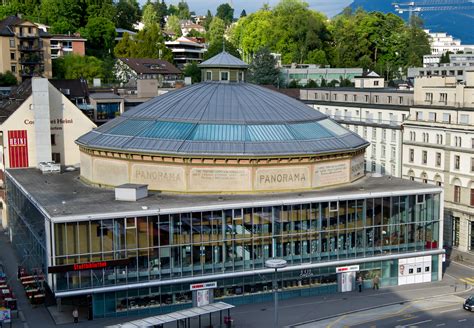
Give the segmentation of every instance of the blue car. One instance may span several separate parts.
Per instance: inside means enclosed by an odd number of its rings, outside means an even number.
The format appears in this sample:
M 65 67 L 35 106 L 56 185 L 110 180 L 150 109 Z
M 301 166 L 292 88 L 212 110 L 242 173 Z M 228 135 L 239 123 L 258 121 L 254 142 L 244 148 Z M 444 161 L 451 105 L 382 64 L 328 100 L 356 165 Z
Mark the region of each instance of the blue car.
M 466 310 L 470 311 L 474 311 L 474 295 L 470 295 L 465 301 L 463 305 L 463 308 Z

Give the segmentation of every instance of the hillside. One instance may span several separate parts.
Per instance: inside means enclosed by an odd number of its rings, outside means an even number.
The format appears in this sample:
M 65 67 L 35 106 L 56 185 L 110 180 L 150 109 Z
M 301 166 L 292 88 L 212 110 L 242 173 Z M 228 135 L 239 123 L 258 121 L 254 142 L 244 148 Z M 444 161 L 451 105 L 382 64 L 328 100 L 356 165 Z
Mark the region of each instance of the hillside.
M 425 28 L 429 29 L 434 32 L 446 32 L 461 40 L 463 44 L 474 44 L 474 35 L 473 31 L 474 21 L 474 10 L 466 10 L 462 11 L 444 11 L 422 12 L 419 16 L 424 19 Z M 367 11 L 395 12 L 392 5 L 393 0 L 353 0 L 355 1 L 349 6 L 354 9 L 361 7 Z M 408 14 L 404 14 L 402 18 L 406 19 L 408 18 Z M 423 1 L 416 1 L 416 3 L 420 3 Z M 399 1 L 405 3 L 409 1 Z M 443 1 L 436 1 L 439 3 Z

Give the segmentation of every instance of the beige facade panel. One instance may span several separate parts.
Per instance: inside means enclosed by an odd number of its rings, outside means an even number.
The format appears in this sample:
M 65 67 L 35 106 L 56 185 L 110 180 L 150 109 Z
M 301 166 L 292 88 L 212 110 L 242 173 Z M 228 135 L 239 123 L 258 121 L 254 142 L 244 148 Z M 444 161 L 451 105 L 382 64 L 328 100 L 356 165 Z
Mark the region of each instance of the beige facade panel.
M 350 159 L 344 159 L 346 160 L 331 161 L 321 163 L 314 165 L 313 185 L 315 188 L 320 187 L 329 186 L 338 184 L 350 182 Z
M 131 183 L 142 184 L 147 184 L 149 189 L 154 190 L 165 190 L 186 191 L 186 180 L 185 169 L 180 166 L 171 166 L 148 164 L 139 164 L 131 163 Z
M 252 190 L 251 183 L 251 168 L 231 168 L 223 166 L 222 167 L 210 168 L 191 168 L 189 174 L 189 191 L 198 192 L 219 192 L 223 191 L 228 192 L 240 192 Z
M 256 175 L 254 179 L 255 183 L 255 189 L 259 191 L 272 191 L 283 190 L 306 189 L 311 188 L 311 178 L 310 180 L 311 165 L 307 165 L 305 166 L 287 166 L 283 167 L 261 168 L 256 169 Z
M 109 186 L 115 186 L 131 182 L 130 181 L 130 177 L 128 173 L 129 172 L 127 162 L 118 160 L 106 159 L 93 159 L 93 171 L 92 169 L 93 176 L 92 181 L 97 184 L 101 184 Z

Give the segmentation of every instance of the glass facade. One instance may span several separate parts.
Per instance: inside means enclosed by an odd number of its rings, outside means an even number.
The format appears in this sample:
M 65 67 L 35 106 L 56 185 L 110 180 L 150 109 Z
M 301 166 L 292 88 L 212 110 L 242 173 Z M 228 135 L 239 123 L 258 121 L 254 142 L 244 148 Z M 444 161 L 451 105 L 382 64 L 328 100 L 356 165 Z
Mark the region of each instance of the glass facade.
M 130 311 L 169 311 L 190 305 L 191 299 L 188 283 L 180 283 L 179 279 L 208 276 L 219 283 L 214 293 L 216 299 L 223 298 L 235 304 L 270 300 L 272 275 L 251 272 L 264 268 L 265 260 L 274 257 L 287 259 L 290 271 L 279 273 L 284 297 L 312 295 L 337 291 L 337 279 L 334 261 L 361 259 L 361 274 L 368 278 L 379 275 L 383 285 L 396 285 L 398 277 L 398 260 L 381 261 L 371 257 L 404 253 L 412 253 L 439 248 L 440 194 L 422 194 L 306 203 L 276 206 L 231 208 L 222 210 L 130 217 L 49 224 L 24 195 L 13 184 L 9 183 L 10 220 L 13 232 L 13 240 L 32 240 L 37 256 L 32 264 L 46 271 L 45 226 L 51 235 L 51 252 L 49 259 L 53 266 L 128 259 L 130 264 L 95 269 L 53 273 L 51 289 L 56 292 L 144 283 L 161 282 L 159 286 L 93 294 L 94 317 L 126 314 Z M 319 268 L 301 269 L 300 265 L 318 263 Z M 230 278 L 215 277 L 211 275 L 228 273 Z M 433 267 L 433 277 L 437 277 L 437 267 Z M 19 242 L 14 245 L 20 250 L 23 245 Z

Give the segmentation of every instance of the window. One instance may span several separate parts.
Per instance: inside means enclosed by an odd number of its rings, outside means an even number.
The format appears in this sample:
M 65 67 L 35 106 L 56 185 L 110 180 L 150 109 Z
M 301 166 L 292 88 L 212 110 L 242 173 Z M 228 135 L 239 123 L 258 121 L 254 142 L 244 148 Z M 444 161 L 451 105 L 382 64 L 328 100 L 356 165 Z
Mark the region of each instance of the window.
M 325 95 L 325 99 L 328 100 L 329 100 L 329 93 L 326 93 Z
M 14 38 L 10 38 L 9 42 L 10 48 L 15 48 L 15 39 Z
M 365 102 L 369 102 L 369 96 L 367 95 L 365 95 Z
M 474 150 L 474 138 L 471 138 L 471 148 L 473 148 Z
M 372 128 L 372 139 L 376 139 L 377 137 L 377 132 L 376 128 Z
M 348 95 L 346 94 L 344 94 L 344 101 L 347 101 L 348 99 Z
M 220 80 L 223 81 L 228 81 L 229 79 L 229 72 L 220 72 Z
M 474 158 L 471 158 L 471 172 L 474 172 Z
M 206 81 L 212 81 L 212 72 L 210 71 L 206 71 Z
M 423 142 L 425 143 L 428 143 L 429 141 L 429 135 L 428 133 L 424 133 L 422 134 L 423 138 Z
M 443 136 L 442 134 L 438 134 L 436 135 L 437 139 L 437 144 L 438 144 L 442 145 L 443 143 Z
M 454 188 L 454 197 L 453 201 L 456 203 L 460 203 L 461 187 L 457 185 L 455 185 Z
M 357 95 L 354 94 L 353 97 L 353 101 L 356 102 L 357 100 Z
M 381 148 L 381 158 L 385 158 L 386 149 L 385 145 L 382 145 Z
M 367 138 L 367 127 L 364 127 L 363 130 L 363 134 L 364 138 L 368 139 Z
M 337 94 L 333 94 L 334 101 L 338 100 L 337 99 Z
M 376 156 L 376 144 L 372 144 L 372 157 L 375 158 Z
M 62 163 L 61 162 L 61 158 L 60 153 L 52 153 L 52 161 L 58 164 Z
M 441 166 L 441 153 L 437 152 L 436 155 L 436 166 L 439 166 L 437 167 Z
M 56 143 L 55 134 L 51 134 L 51 145 L 56 145 Z
M 450 123 L 451 119 L 451 115 L 448 113 L 443 113 L 443 122 L 446 123 Z
M 422 151 L 422 162 L 423 164 L 427 164 L 427 151 Z
M 413 131 L 411 131 L 410 134 L 410 141 L 416 141 L 416 133 Z
M 371 172 L 375 172 L 376 170 L 376 165 L 375 161 L 372 161 L 371 166 Z
M 396 158 L 396 147 L 392 146 L 391 149 L 391 156 L 392 160 L 395 160 Z
M 378 103 L 379 99 L 379 96 L 377 95 L 374 96 L 375 103 Z
M 454 158 L 454 163 L 455 169 L 459 170 L 460 168 L 460 157 L 459 155 L 455 155 Z
M 427 102 L 432 103 L 433 98 L 433 94 L 431 93 L 425 93 L 425 102 Z
M 399 98 L 399 104 L 403 104 L 403 98 L 401 95 Z
M 439 102 L 441 102 L 446 104 L 447 102 L 447 93 L 440 93 L 440 97 Z
M 379 81 L 374 81 L 374 86 L 378 86 L 379 85 Z M 377 96 L 376 95 L 376 97 L 377 97 Z
M 409 152 L 409 160 L 410 162 L 414 162 L 414 149 L 410 149 Z
M 436 113 L 434 112 L 429 112 L 429 121 L 434 122 L 436 121 Z
M 238 75 L 239 82 L 240 81 L 244 81 L 244 73 L 243 72 L 239 72 Z
M 383 129 L 382 132 L 382 140 L 386 141 L 384 140 L 386 140 L 386 136 L 387 132 L 386 129 Z
M 455 136 L 454 140 L 455 142 L 455 147 L 462 147 L 462 138 L 458 136 Z
M 378 122 L 381 123 L 382 123 L 382 112 L 378 112 Z
M 387 101 L 390 105 L 392 102 L 392 96 L 388 96 L 387 99 Z
M 423 112 L 419 111 L 417 111 L 416 114 L 416 120 L 423 120 Z
M 460 117 L 460 122 L 461 124 L 465 124 L 465 125 L 469 124 L 469 115 L 467 114 L 461 114 Z
M 470 205 L 473 206 L 474 206 L 474 189 L 471 189 L 470 196 Z M 474 232 L 473 230 L 472 232 Z
M 11 65 L 11 72 L 14 73 L 16 72 L 16 65 Z
M 391 141 L 394 142 L 396 141 L 397 135 L 396 130 L 392 130 L 392 132 Z
M 15 52 L 11 52 L 10 55 L 10 60 L 14 61 L 15 59 Z

